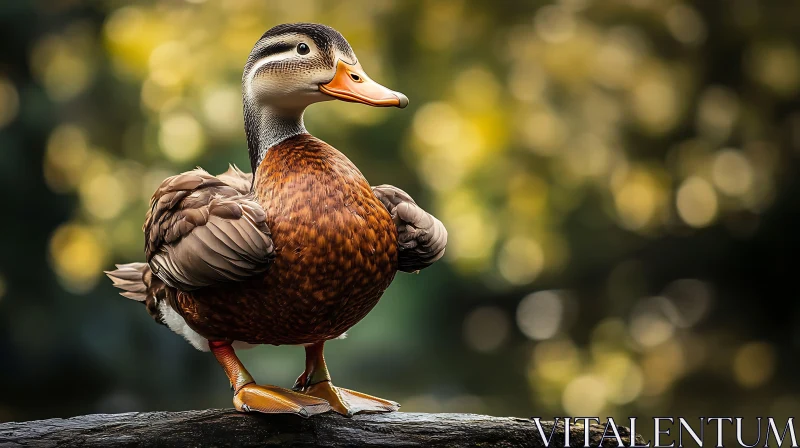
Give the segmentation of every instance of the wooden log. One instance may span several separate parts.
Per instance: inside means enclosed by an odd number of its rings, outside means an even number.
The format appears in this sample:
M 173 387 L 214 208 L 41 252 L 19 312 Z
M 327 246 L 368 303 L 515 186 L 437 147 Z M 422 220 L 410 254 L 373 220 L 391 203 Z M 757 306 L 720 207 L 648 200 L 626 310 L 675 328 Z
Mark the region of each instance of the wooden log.
M 543 441 L 532 419 L 488 416 L 471 414 L 434 414 L 397 412 L 389 414 L 359 415 L 349 419 L 330 412 L 307 419 L 290 415 L 241 414 L 231 410 L 201 410 L 177 412 L 158 412 L 86 415 L 71 418 L 0 424 L 0 447 L 139 447 L 144 446 L 177 447 L 191 446 L 252 447 L 286 446 L 291 447 L 350 447 L 354 446 L 433 447 L 488 446 L 495 447 L 544 447 Z M 589 433 L 592 446 L 618 446 L 615 438 L 602 440 L 606 425 L 591 425 Z M 584 426 L 570 425 L 570 446 L 584 446 Z M 563 422 L 556 427 L 550 447 L 564 447 L 565 436 Z M 630 446 L 630 431 L 622 426 L 618 428 L 626 446 Z M 553 422 L 541 422 L 546 435 L 553 430 Z M 637 437 L 637 444 L 643 444 L 641 437 Z

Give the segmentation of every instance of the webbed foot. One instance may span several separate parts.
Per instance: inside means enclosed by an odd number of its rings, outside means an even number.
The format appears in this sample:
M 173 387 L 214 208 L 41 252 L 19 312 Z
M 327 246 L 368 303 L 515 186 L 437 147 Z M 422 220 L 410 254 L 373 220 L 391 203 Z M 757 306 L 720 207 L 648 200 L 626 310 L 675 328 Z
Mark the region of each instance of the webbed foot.
M 340 414 L 350 417 L 358 413 L 383 413 L 396 411 L 401 407 L 398 403 L 355 391 L 335 386 L 329 381 L 323 381 L 306 387 L 302 387 L 300 391 L 308 396 L 320 398 L 327 402 L 332 410 Z
M 263 386 L 252 383 L 243 386 L 234 394 L 233 402 L 236 409 L 241 412 L 282 413 L 288 413 L 306 417 L 330 411 L 332 407 L 327 401 L 313 396 L 302 394 L 286 389 L 275 386 Z
M 401 407 L 398 403 L 347 389 L 334 386 L 331 382 L 331 378 L 325 363 L 323 352 L 324 341 L 306 346 L 306 369 L 296 382 L 293 389 L 309 396 L 320 398 L 327 401 L 334 412 L 350 417 L 358 413 L 381 413 L 397 411 Z

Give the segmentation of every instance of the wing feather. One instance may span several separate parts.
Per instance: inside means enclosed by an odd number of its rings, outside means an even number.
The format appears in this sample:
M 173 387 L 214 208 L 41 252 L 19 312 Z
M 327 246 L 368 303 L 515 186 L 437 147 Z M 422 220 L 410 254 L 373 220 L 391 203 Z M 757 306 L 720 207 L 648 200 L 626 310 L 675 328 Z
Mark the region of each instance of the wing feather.
M 383 204 L 389 212 L 397 227 L 399 249 L 399 270 L 407 272 L 414 272 L 426 268 L 441 258 L 444 254 L 447 242 L 447 230 L 439 220 L 419 207 L 416 203 L 405 191 L 390 185 L 381 185 L 372 188 L 374 193 Z
M 231 166 L 227 172 L 215 177 L 200 168 L 166 179 L 153 196 L 145 224 L 147 261 L 153 273 L 167 285 L 186 291 L 231 281 L 240 281 L 266 270 L 274 256 L 274 247 L 266 221 L 266 215 L 261 207 L 251 196 L 252 177 Z

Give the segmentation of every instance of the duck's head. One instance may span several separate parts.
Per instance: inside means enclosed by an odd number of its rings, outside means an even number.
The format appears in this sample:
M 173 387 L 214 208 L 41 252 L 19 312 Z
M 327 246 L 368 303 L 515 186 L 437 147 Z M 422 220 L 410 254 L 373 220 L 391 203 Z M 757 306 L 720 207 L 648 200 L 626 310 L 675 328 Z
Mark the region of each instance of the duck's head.
M 310 104 L 334 99 L 376 106 L 392 106 L 403 108 L 408 104 L 408 99 L 401 93 L 393 91 L 372 80 L 365 72 L 348 42 L 340 33 L 328 26 L 308 23 L 281 24 L 265 32 L 252 49 L 245 67 L 243 77 L 243 95 L 246 103 L 289 112 L 301 111 Z

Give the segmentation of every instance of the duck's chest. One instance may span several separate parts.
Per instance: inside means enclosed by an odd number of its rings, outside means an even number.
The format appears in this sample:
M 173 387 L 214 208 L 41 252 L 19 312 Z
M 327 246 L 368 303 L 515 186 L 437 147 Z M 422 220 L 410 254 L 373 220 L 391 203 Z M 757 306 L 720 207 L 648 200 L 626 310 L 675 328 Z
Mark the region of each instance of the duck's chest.
M 258 168 L 254 187 L 257 199 L 263 206 L 276 248 L 276 260 L 264 276 L 265 286 L 282 297 L 276 299 L 295 305 L 303 303 L 319 311 L 332 312 L 349 302 L 352 306 L 358 302 L 371 308 L 394 277 L 397 267 L 397 230 L 389 214 L 374 194 L 363 175 L 342 153 L 318 140 L 302 145 L 272 148 Z
M 340 152 L 321 141 L 307 135 L 296 137 L 270 150 L 257 169 L 254 185 L 255 196 L 264 209 L 276 249 L 276 258 L 267 271 L 247 281 L 180 294 L 178 306 L 190 327 L 205 337 L 275 345 L 312 343 L 337 337 L 363 318 L 374 306 L 393 279 L 397 269 L 397 231 L 392 219 L 357 168 Z

